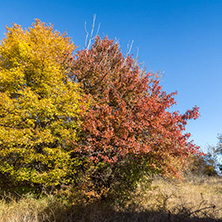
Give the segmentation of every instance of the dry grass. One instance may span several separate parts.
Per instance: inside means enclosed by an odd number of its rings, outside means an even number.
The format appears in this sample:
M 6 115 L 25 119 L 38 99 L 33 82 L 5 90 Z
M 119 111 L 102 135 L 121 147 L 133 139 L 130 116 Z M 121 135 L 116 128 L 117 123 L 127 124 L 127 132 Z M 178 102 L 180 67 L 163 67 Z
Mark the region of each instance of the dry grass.
M 53 210 L 46 212 L 45 211 L 51 204 L 51 198 L 53 198 L 54 197 L 48 196 L 47 198 L 43 198 L 38 200 L 31 196 L 27 196 L 16 201 L 13 197 L 6 195 L 8 196 L 5 195 L 0 202 L 0 221 L 3 222 L 34 222 L 47 221 L 51 221 Z
M 155 178 L 153 182 L 150 190 L 144 195 L 142 199 L 136 200 L 145 208 L 154 211 L 159 211 L 161 210 L 167 212 L 172 215 L 184 214 L 184 217 L 188 217 L 209 218 L 222 221 L 222 177 L 191 177 L 181 181 L 175 180 L 168 180 L 160 178 Z
M 112 221 L 147 221 L 152 222 L 171 221 L 173 222 L 178 221 L 199 221 L 206 222 L 210 221 L 214 222 L 222 221 L 222 178 L 216 177 L 195 177 L 180 181 L 167 180 L 160 178 L 155 178 L 150 189 L 148 190 L 141 185 L 131 201 L 129 201 L 127 206 L 123 207 L 118 205 L 114 205 L 107 202 L 90 204 L 86 206 L 73 204 L 74 205 L 67 204 L 66 200 L 59 201 L 55 196 L 49 195 L 46 197 L 38 199 L 38 200 L 31 196 L 27 196 L 17 201 L 9 196 L 4 196 L 0 202 L 0 222 L 41 222 L 90 221 L 94 222 L 101 221 L 107 222 Z

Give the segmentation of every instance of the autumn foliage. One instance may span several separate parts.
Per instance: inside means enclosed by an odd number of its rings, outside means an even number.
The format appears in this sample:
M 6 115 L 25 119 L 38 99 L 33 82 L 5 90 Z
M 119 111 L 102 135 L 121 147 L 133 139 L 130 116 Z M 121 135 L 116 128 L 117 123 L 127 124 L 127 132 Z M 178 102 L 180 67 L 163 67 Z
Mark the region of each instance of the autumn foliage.
M 139 181 L 147 174 L 153 174 L 160 173 L 166 175 L 179 176 L 181 165 L 190 154 L 198 153 L 198 147 L 189 141 L 190 134 L 184 133 L 187 120 L 198 118 L 199 114 L 197 106 L 183 114 L 176 112 L 170 112 L 170 107 L 175 104 L 174 97 L 176 93 L 167 94 L 161 87 L 158 78 L 142 69 L 133 56 L 123 56 L 119 44 L 107 37 L 103 39 L 97 36 L 91 48 L 84 49 L 73 53 L 75 47 L 68 38 L 37 20 L 30 29 L 25 31 L 17 25 L 7 29 L 6 37 L 3 41 L 0 48 L 0 146 L 1 150 L 0 159 L 0 173 L 11 180 L 26 181 L 37 184 L 41 183 L 47 186 L 65 183 L 84 188 L 86 195 L 93 191 L 102 198 L 110 193 L 122 195 L 134 189 Z
M 46 25 L 37 20 L 28 30 L 23 30 L 21 26 L 15 24 L 12 28 L 7 27 L 7 33 L 0 46 L 0 150 L 0 172 L 3 177 L 2 182 L 6 181 L 10 184 L 14 183 L 43 184 L 47 186 L 59 184 L 66 181 L 65 178 L 69 172 L 72 164 L 69 157 L 70 149 L 66 144 L 66 140 L 76 140 L 76 132 L 79 127 L 80 123 L 79 115 L 80 111 L 81 97 L 78 84 L 70 80 L 67 76 L 67 66 L 66 61 L 67 55 L 71 54 L 76 47 L 66 35 L 61 35 L 58 31 L 53 31 L 53 27 Z
M 177 112 L 172 113 L 168 111 L 175 102 L 173 97 L 176 93 L 168 94 L 164 92 L 159 84 L 159 80 L 155 78 L 154 74 L 143 71 L 131 56 L 124 57 L 120 50 L 119 45 L 106 37 L 102 39 L 98 36 L 90 49 L 80 50 L 73 59 L 71 63 L 72 71 L 69 75 L 71 79 L 80 83 L 83 90 L 91 99 L 91 105 L 89 110 L 84 115 L 80 143 L 72 143 L 77 152 L 96 163 L 105 163 L 99 171 L 94 170 L 95 175 L 91 178 L 96 184 L 105 181 L 109 187 L 115 184 L 119 189 L 124 190 L 121 186 L 127 182 L 128 189 L 132 186 L 147 173 L 153 174 L 158 173 L 168 175 L 179 176 L 179 170 L 185 158 L 192 153 L 196 153 L 198 149 L 192 142 L 188 142 L 190 134 L 183 133 L 188 119 L 196 119 L 199 115 L 197 106 L 182 115 Z M 101 174 L 105 169 L 112 173 Z
M 183 116 L 177 112 L 171 113 L 167 111 L 175 102 L 173 97 L 176 93 L 168 94 L 162 90 L 158 80 L 153 79 L 153 74 L 147 73 L 140 68 L 131 57 L 124 57 L 120 51 L 118 44 L 106 37 L 103 41 L 98 36 L 95 43 L 90 50 L 82 50 L 77 53 L 76 58 L 73 63 L 71 78 L 80 82 L 85 93 L 92 98 L 90 110 L 84 115 L 83 135 L 78 152 L 87 152 L 89 157 L 95 161 L 100 161 L 117 162 L 119 158 L 129 154 L 140 155 L 147 154 L 151 156 L 152 162 L 157 162 L 164 172 L 173 172 L 170 159 L 175 158 L 183 158 L 195 151 L 197 147 L 186 141 L 191 136 L 188 134 L 183 134 L 188 119 L 196 119 L 199 115 L 197 106 L 192 110 L 188 110 Z M 156 163 L 150 167 L 155 167 Z

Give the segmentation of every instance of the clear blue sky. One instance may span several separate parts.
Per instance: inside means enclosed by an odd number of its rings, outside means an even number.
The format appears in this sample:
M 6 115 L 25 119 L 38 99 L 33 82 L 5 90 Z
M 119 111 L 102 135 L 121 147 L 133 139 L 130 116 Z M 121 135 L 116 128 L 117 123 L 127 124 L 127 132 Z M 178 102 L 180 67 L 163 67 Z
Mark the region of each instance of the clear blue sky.
M 195 105 L 199 106 L 201 115 L 199 119 L 188 123 L 187 131 L 191 132 L 193 141 L 204 149 L 206 149 L 207 144 L 214 145 L 217 143 L 217 134 L 222 132 L 222 21 L 222 0 L 165 0 L 127 1 L 115 0 L 109 1 L 94 0 L 90 1 L 80 0 L 65 0 L 61 1 L 53 0 L 9 0 L 1 2 L 0 7 L 1 11 L 0 18 L 0 40 L 4 37 L 5 25 L 11 25 L 12 22 L 19 24 L 26 28 L 30 26 L 34 19 L 38 17 L 41 21 L 55 23 L 55 28 L 61 32 L 67 31 L 69 36 L 73 39 L 74 43 L 80 47 L 84 47 L 85 35 L 84 26 L 85 20 L 90 31 L 93 14 L 97 15 L 97 24 L 101 22 L 100 36 L 108 35 L 111 39 L 117 37 L 124 52 L 129 41 L 134 40 L 132 53 L 136 55 L 136 48 L 139 48 L 139 58 L 150 71 L 164 73 L 161 84 L 166 92 L 178 91 L 176 98 L 178 105 L 173 108 L 183 113 L 184 112 Z

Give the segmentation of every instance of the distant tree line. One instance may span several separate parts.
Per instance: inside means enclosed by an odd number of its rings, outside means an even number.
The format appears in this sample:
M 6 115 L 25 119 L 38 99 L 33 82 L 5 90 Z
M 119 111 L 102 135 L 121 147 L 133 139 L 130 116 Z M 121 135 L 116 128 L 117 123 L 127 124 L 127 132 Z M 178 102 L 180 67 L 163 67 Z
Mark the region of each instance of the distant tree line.
M 194 155 L 196 154 L 190 156 L 187 161 L 187 167 L 185 171 L 186 173 L 196 175 L 204 175 L 213 176 L 217 175 L 221 176 L 222 174 L 222 135 L 219 135 L 218 138 L 219 141 L 218 141 L 217 145 L 213 146 L 208 146 L 208 150 L 206 155 L 202 156 L 198 155 Z

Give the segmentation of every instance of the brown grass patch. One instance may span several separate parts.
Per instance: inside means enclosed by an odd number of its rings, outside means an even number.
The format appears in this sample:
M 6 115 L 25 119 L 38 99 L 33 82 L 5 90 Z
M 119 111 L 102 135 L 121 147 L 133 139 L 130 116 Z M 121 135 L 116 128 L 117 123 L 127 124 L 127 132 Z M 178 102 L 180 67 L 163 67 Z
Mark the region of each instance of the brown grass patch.
M 222 221 L 222 177 L 198 177 L 188 178 L 183 181 L 167 180 L 159 177 L 154 179 L 152 183 L 151 188 L 147 189 L 146 184 L 140 184 L 136 193 L 132 195 L 132 199 L 124 206 L 107 202 L 103 202 L 91 203 L 87 205 L 75 204 L 75 201 L 71 204 L 64 200 L 59 199 L 54 195 L 50 195 L 37 199 L 30 195 L 16 200 L 8 195 L 3 196 L 0 202 L 0 222 L 45 222 L 90 221 L 94 222 L 101 221 L 107 222 L 116 221 L 148 221 L 152 222 L 171 221 L 191 221 L 214 222 Z

